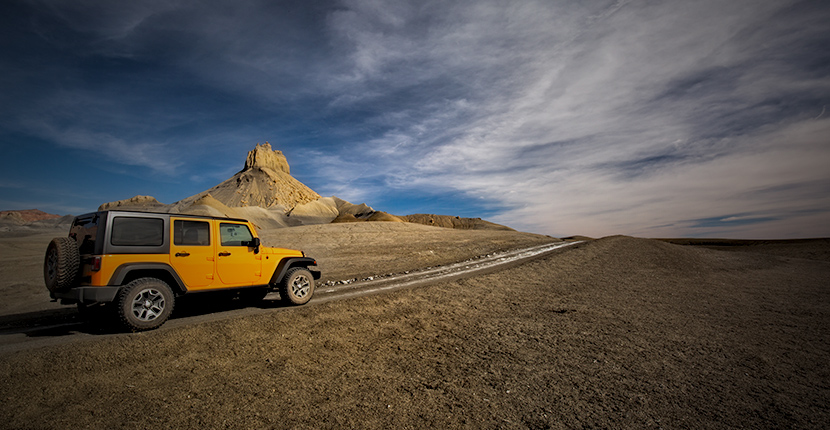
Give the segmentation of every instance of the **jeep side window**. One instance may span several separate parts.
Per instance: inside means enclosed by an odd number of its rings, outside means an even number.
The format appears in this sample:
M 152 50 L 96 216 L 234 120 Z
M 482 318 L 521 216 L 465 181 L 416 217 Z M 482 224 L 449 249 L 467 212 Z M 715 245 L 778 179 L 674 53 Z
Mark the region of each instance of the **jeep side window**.
M 210 227 L 208 222 L 201 221 L 179 220 L 174 220 L 174 244 L 178 246 L 210 246 Z
M 221 246 L 249 246 L 253 239 L 253 237 L 247 226 L 243 224 L 220 223 L 220 230 Z
M 111 244 L 115 246 L 162 246 L 164 239 L 164 219 L 156 218 L 126 217 L 115 217 L 113 221 L 111 233 Z

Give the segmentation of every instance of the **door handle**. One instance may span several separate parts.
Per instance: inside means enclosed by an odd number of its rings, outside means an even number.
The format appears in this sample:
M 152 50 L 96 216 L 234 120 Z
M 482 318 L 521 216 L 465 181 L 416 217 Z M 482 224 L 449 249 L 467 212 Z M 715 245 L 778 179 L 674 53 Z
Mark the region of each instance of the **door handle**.
M 190 253 L 186 252 L 178 252 L 174 255 L 177 257 L 186 257 L 191 255 Z
M 217 256 L 229 256 L 232 254 L 229 252 L 221 252 L 217 254 L 219 255 Z

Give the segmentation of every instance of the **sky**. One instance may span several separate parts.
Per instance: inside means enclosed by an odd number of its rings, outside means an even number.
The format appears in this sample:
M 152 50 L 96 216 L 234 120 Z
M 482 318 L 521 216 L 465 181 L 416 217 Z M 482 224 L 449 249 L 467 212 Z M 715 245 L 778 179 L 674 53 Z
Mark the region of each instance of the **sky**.
M 482 218 L 521 230 L 555 236 L 723 237 L 769 239 L 830 236 L 830 2 L 783 0 L 666 0 L 662 1 L 450 0 L 215 1 L 3 0 L 0 10 L 0 210 L 37 208 L 57 215 L 93 212 L 102 203 L 146 194 L 169 204 L 213 187 L 242 169 L 247 152 L 266 141 L 286 155 L 293 176 L 323 196 L 335 196 L 394 214 L 430 213 Z

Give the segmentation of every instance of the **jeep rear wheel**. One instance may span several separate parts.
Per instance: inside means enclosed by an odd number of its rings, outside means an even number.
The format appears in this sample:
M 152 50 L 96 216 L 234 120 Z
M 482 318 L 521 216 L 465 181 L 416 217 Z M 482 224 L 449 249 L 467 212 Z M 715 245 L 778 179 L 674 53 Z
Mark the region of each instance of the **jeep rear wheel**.
M 47 248 L 44 263 L 44 278 L 47 289 L 52 293 L 69 289 L 77 284 L 78 276 L 80 269 L 80 257 L 76 243 L 74 240 L 68 237 L 53 238 Z
M 289 270 L 280 286 L 279 290 L 282 301 L 288 305 L 301 305 L 307 303 L 312 297 L 314 290 L 314 279 L 310 272 L 306 269 L 301 267 L 297 267 Z
M 171 314 L 174 306 L 174 296 L 169 286 L 164 282 L 155 278 L 141 278 L 131 282 L 121 289 L 117 298 L 117 312 L 120 322 L 128 329 L 132 331 L 139 331 L 155 329 L 163 324 Z

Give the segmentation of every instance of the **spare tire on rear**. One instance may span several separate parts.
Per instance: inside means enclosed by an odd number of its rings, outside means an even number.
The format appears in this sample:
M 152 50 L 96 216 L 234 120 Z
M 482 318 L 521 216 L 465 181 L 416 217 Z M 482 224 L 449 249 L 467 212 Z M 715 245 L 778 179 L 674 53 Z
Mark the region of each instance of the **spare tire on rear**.
M 68 237 L 55 238 L 48 244 L 44 262 L 44 279 L 48 290 L 53 293 L 66 290 L 77 285 L 80 269 L 80 256 L 75 240 Z

